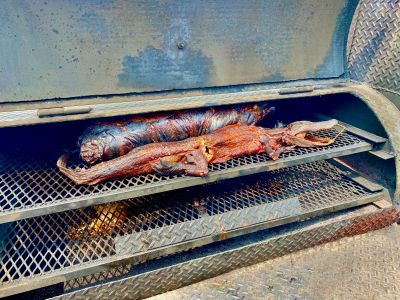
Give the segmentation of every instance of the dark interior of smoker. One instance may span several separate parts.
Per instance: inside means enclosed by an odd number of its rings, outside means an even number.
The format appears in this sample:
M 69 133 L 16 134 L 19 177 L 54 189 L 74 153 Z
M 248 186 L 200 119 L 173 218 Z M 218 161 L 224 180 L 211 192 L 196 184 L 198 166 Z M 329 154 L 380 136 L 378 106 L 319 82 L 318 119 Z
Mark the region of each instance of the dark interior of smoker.
M 386 137 L 385 131 L 377 118 L 364 102 L 350 94 L 335 94 L 326 96 L 288 99 L 268 101 L 269 107 L 275 107 L 276 109 L 272 114 L 268 115 L 260 125 L 267 128 L 276 126 L 278 120 L 279 121 L 286 124 L 295 121 L 313 119 L 314 113 L 321 113 L 327 115 L 375 134 Z M 119 117 L 92 119 L 80 121 L 46 124 L 2 129 L 0 133 L 3 141 L 7 141 L 7 148 L 9 147 L 23 151 L 45 153 L 59 152 L 62 149 L 75 148 L 76 141 L 85 128 L 98 122 L 123 120 L 130 116 Z M 7 151 L 4 147 L 2 150 Z
M 316 112 L 339 120 L 382 137 L 388 137 L 379 120 L 363 101 L 351 94 L 334 94 L 325 96 L 277 100 L 268 102 L 270 107 L 276 107 L 275 111 L 266 118 L 260 125 L 269 128 L 299 120 L 315 120 Z M 48 124 L 1 129 L 0 138 L 5 142 L 1 152 L 6 153 L 17 153 L 31 157 L 47 157 L 56 163 L 56 158 L 66 151 L 72 151 L 77 149 L 76 144 L 78 138 L 85 128 L 98 122 L 125 119 L 130 116 L 96 119 L 92 119 L 80 121 Z M 390 190 L 394 187 L 395 170 L 392 160 L 382 160 L 367 153 L 360 153 L 348 157 L 348 162 L 360 172 L 383 185 Z

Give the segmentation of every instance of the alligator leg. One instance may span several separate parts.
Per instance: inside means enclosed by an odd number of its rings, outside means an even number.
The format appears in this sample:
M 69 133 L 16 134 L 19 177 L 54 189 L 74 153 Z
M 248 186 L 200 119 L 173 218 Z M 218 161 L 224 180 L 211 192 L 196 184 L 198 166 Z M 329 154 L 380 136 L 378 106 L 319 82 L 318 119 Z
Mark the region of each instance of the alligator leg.
M 200 150 L 194 150 L 187 153 L 182 160 L 177 162 L 175 161 L 168 160 L 168 158 L 164 158 L 160 159 L 158 164 L 153 165 L 154 171 L 161 175 L 166 175 L 179 173 L 183 173 L 188 175 L 197 176 L 208 176 L 208 162 Z
M 268 136 L 264 135 L 260 137 L 260 141 L 263 145 L 266 153 L 271 159 L 274 152 L 274 151 L 271 146 L 269 142 L 270 140 Z
M 295 122 L 288 125 L 289 130 L 284 135 L 282 138 L 283 142 L 288 145 L 296 145 L 300 147 L 307 147 L 326 146 L 331 144 L 335 141 L 337 136 L 343 132 L 345 128 L 343 127 L 341 131 L 333 138 L 326 138 L 306 135 L 310 132 L 314 132 L 320 130 L 324 130 L 332 128 L 338 124 L 337 120 L 331 119 L 333 120 L 319 122 L 301 121 Z
M 273 152 L 270 156 L 272 160 L 277 160 L 280 156 L 283 153 L 288 150 L 287 147 L 282 146 L 282 147 L 279 148 Z
M 321 130 L 324 130 L 332 128 L 338 124 L 338 121 L 334 119 L 330 119 L 332 120 L 318 122 L 304 121 L 300 121 L 294 122 L 288 125 L 289 133 L 289 135 L 293 136 L 297 136 L 302 135 L 304 138 L 304 134 Z
M 260 141 L 264 146 L 265 150 L 265 151 L 272 160 L 277 160 L 281 154 L 295 147 L 292 146 L 290 147 L 286 147 L 282 146 L 275 150 L 273 150 L 269 142 L 270 140 L 268 136 L 261 136 Z

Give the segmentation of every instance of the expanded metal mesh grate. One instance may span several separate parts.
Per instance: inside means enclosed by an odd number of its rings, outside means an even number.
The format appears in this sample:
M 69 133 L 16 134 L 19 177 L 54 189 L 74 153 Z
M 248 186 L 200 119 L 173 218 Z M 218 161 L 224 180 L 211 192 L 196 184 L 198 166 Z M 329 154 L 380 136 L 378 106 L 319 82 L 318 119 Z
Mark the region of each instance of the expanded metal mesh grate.
M 133 265 L 131 264 L 123 265 L 111 268 L 110 270 L 97 273 L 82 277 L 73 279 L 68 281 L 64 282 L 64 288 L 63 286 L 65 292 L 85 287 L 92 284 L 96 284 L 104 282 L 111 280 L 115 280 L 121 278 L 121 277 L 130 273 L 132 269 Z
M 44 208 L 74 201 L 74 206 L 59 210 L 65 210 L 85 206 L 85 200 L 103 197 L 114 197 L 119 193 L 141 190 L 142 191 L 147 188 L 147 192 L 140 195 L 151 194 L 153 188 L 168 185 L 170 190 L 173 184 L 183 181 L 191 181 L 186 186 L 200 184 L 195 182 L 196 178 L 187 176 L 162 176 L 154 174 L 114 180 L 92 186 L 78 186 L 58 171 L 56 164 L 57 157 L 53 154 L 40 157 L 16 153 L 10 154 L 0 154 L 0 216 L 12 212 L 17 216 L 13 220 L 24 217 L 28 217 L 32 215 L 22 216 L 17 213 L 34 208 Z M 305 155 L 322 153 L 333 150 L 337 150 L 351 146 L 363 146 L 370 145 L 360 138 L 348 133 L 342 133 L 333 145 L 317 148 L 297 148 L 282 155 L 281 160 L 290 157 L 301 157 Z M 210 166 L 210 173 L 226 170 L 232 170 L 236 167 L 251 166 L 257 164 L 264 163 L 270 160 L 268 156 L 264 154 L 240 157 L 221 164 L 214 164 Z M 332 137 L 336 135 L 336 129 L 320 132 L 318 136 Z M 82 163 L 77 160 L 70 167 L 83 167 Z M 138 195 L 129 195 L 116 200 L 121 200 Z
M 137 198 L 124 201 L 27 219 L 2 225 L 4 240 L 1 253 L 2 261 L 0 269 L 0 278 L 2 286 L 41 275 L 48 274 L 56 275 L 69 269 L 82 270 L 95 263 L 111 261 L 126 255 L 173 244 L 180 241 L 191 240 L 195 237 L 200 238 L 210 233 L 207 228 L 215 226 L 215 216 L 222 216 L 255 208 L 257 210 L 264 205 L 286 203 L 288 199 L 297 199 L 299 206 L 294 214 L 301 215 L 325 207 L 334 207 L 344 203 L 373 195 L 370 191 L 345 176 L 345 172 L 325 161 L 320 161 L 261 174 L 188 189 Z M 240 216 L 230 220 L 232 229 L 240 223 Z M 255 218 L 252 211 L 251 219 Z

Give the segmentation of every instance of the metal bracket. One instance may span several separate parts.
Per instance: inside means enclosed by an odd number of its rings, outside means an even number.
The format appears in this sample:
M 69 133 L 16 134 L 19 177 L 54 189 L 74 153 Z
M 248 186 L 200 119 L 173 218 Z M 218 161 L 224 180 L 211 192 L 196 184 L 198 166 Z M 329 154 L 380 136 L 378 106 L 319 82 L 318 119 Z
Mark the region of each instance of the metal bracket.
M 40 118 L 56 116 L 71 115 L 78 114 L 82 114 L 89 113 L 92 109 L 91 107 L 87 106 L 72 106 L 70 107 L 58 107 L 54 108 L 38 109 L 37 112 L 37 116 Z
M 373 192 L 378 192 L 384 190 L 384 187 L 378 184 L 373 182 L 362 176 L 358 173 L 342 163 L 339 160 L 333 159 L 328 161 L 340 169 L 345 172 L 344 175 L 353 181 L 357 183 L 367 189 L 368 191 Z
M 295 87 L 283 88 L 278 91 L 279 94 L 282 95 L 294 94 L 311 92 L 314 91 L 315 87 L 313 86 L 299 86 Z
M 391 149 L 390 141 L 387 139 L 364 130 L 341 121 L 339 121 L 339 125 L 344 126 L 348 132 L 349 132 L 370 142 L 374 144 L 374 149 L 368 152 L 375 156 L 385 160 L 391 159 L 395 157 L 394 153 Z M 332 119 L 331 117 L 318 113 L 314 115 L 318 120 L 327 120 Z

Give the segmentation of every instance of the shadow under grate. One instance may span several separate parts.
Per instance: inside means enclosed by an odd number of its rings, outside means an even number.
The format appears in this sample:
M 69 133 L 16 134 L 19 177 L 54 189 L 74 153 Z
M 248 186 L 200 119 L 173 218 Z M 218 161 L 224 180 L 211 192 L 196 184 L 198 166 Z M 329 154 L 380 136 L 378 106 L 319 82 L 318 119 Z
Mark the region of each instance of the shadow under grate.
M 326 161 L 319 161 L 260 174 L 192 188 L 179 190 L 65 212 L 28 219 L 2 225 L 6 234 L 1 252 L 2 262 L 0 269 L 1 286 L 6 287 L 22 281 L 29 286 L 29 278 L 45 282 L 45 278 L 56 276 L 72 270 L 78 272 L 98 263 L 109 263 L 128 256 L 212 235 L 248 227 L 259 223 L 290 216 L 299 216 L 325 208 L 334 208 L 347 203 L 376 195 L 380 197 L 382 193 L 372 192 L 349 178 L 344 171 Z

